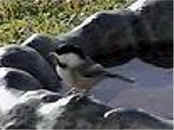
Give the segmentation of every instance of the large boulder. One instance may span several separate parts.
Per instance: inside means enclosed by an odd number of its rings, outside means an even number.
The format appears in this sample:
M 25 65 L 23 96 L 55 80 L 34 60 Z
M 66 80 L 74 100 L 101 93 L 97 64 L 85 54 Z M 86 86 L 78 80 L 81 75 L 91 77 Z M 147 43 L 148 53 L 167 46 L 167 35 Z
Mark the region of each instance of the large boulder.
M 0 66 L 3 67 L 10 67 L 20 69 L 29 73 L 38 80 L 40 81 L 40 82 L 43 86 L 46 89 L 54 91 L 59 91 L 61 87 L 60 82 L 57 76 L 53 70 L 47 62 L 38 52 L 33 49 L 29 47 L 13 45 L 9 46 L 8 46 L 0 48 Z
M 147 63 L 152 64 L 156 66 L 165 68 L 169 68 L 173 67 L 173 0 L 138 0 L 127 8 L 119 11 L 105 11 L 99 12 L 87 18 L 83 23 L 76 27 L 71 31 L 55 38 L 40 34 L 36 34 L 32 36 L 22 44 L 32 47 L 39 51 L 47 60 L 48 58 L 48 53 L 55 50 L 58 45 L 64 43 L 72 43 L 80 45 L 84 52 L 88 55 L 94 60 L 107 67 L 110 67 L 124 64 L 136 57 Z
M 76 27 L 71 31 L 60 37 L 61 42 L 72 43 L 80 45 L 86 54 L 90 56 L 94 60 L 102 64 L 107 67 L 119 65 L 126 63 L 132 59 L 136 57 L 147 63 L 149 63 L 159 67 L 169 68 L 173 67 L 173 0 L 137 0 L 136 3 L 125 9 L 118 11 L 106 11 L 98 12 L 86 19 L 83 23 Z
M 137 57 L 143 61 L 160 67 L 167 68 L 172 68 L 173 66 L 173 15 L 173 0 L 144 0 L 144 4 L 139 8 L 136 9 L 135 14 L 137 18 L 138 23 L 137 25 L 134 21 L 133 27 L 135 28 L 137 43 L 136 45 Z M 139 2 L 141 1 L 137 1 L 137 3 Z
M 76 27 L 71 31 L 60 36 L 55 37 L 51 37 L 44 35 L 39 34 L 35 34 L 25 41 L 22 45 L 32 47 L 39 51 L 47 60 L 49 60 L 48 55 L 50 51 L 54 51 L 56 47 L 60 44 L 65 43 L 72 43 L 80 45 L 84 52 L 91 57 L 94 61 L 98 62 L 106 67 L 110 67 L 124 64 L 136 57 L 145 62 L 159 67 L 166 68 L 173 68 L 173 0 L 138 0 L 126 8 L 119 11 L 106 11 L 98 12 L 92 15 L 86 19 L 83 23 Z

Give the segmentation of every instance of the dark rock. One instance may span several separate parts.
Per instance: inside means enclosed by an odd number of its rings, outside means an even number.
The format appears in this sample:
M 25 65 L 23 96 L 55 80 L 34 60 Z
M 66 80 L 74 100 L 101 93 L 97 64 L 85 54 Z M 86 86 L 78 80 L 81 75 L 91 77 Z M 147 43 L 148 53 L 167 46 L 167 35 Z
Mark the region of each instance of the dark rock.
M 72 43 L 80 45 L 84 52 L 91 57 L 94 61 L 98 62 L 106 67 L 110 67 L 123 64 L 128 62 L 132 59 L 136 57 L 147 63 L 149 63 L 159 67 L 168 68 L 173 67 L 173 0 L 138 0 L 127 8 L 119 11 L 105 11 L 99 12 L 93 15 L 88 18 L 81 24 L 75 28 L 71 31 L 63 35 L 56 38 L 52 38 L 44 35 L 38 34 L 34 35 L 22 44 L 35 48 L 37 50 L 49 61 L 48 54 L 50 51 L 54 51 L 57 45 L 64 43 Z
M 71 95 L 67 97 L 64 97 L 54 102 L 49 103 L 42 100 L 45 96 L 51 96 L 53 95 L 49 92 L 45 91 L 41 93 L 40 90 L 34 92 L 28 92 L 24 95 L 20 97 L 26 100 L 25 101 L 24 103 L 20 103 L 15 106 L 8 112 L 2 116 L 2 120 L 0 123 L 1 127 L 5 129 L 9 128 L 14 129 L 20 129 L 18 128 L 27 129 L 36 129 L 34 128 L 41 129 L 65 129 L 69 128 L 73 129 L 78 128 L 85 129 L 90 128 L 94 128 L 96 122 L 103 117 L 103 113 L 110 109 L 110 107 L 105 106 L 92 101 L 86 98 L 80 100 L 76 100 L 78 97 L 78 95 Z
M 47 100 L 47 102 L 45 103 L 45 97 L 49 98 L 50 95 L 50 97 L 54 96 L 61 97 L 58 93 L 54 93 L 46 90 L 36 90 L 34 91 L 28 91 L 24 94 L 19 96 L 18 99 L 18 101 L 15 106 L 14 106 L 9 110 L 5 112 L 3 112 L 0 118 L 0 128 L 9 129 L 33 129 L 37 128 L 37 126 L 42 118 L 41 117 L 37 111 L 43 104 L 51 103 Z M 58 101 L 58 98 L 57 99 Z
M 36 50 L 40 53 L 41 57 L 42 55 L 50 65 L 55 73 L 59 80 L 61 80 L 61 79 L 57 73 L 55 68 L 55 64 L 52 61 L 51 56 L 50 58 L 49 53 L 55 51 L 55 50 L 59 44 L 60 43 L 62 42 L 58 41 L 60 40 L 53 37 L 46 35 L 38 34 L 34 34 L 23 43 L 22 42 L 21 46 L 27 46 L 32 48 Z
M 3 119 L 1 123 L 1 127 L 2 125 L 4 129 L 34 129 L 37 123 L 38 118 L 36 113 L 37 107 L 38 107 L 40 102 L 37 100 L 29 100 L 29 101 L 25 103 L 21 103 L 14 106 L 7 114 L 2 116 L 1 118 Z
M 105 121 L 103 124 L 105 125 L 101 128 L 110 129 L 172 129 L 173 127 L 171 121 L 166 120 L 162 118 L 160 118 L 154 115 L 148 113 L 141 109 L 136 109 L 116 108 L 118 109 L 113 109 L 105 113 Z
M 60 82 L 57 77 L 53 70 L 45 60 L 40 56 L 38 52 L 33 49 L 29 47 L 14 46 L 13 44 L 13 46 L 9 46 L 3 47 L 0 49 L 0 65 L 2 66 L 15 68 L 20 69 L 29 73 L 38 80 L 40 81 L 40 82 L 43 86 L 46 89 L 54 91 L 59 91 L 61 87 Z
M 122 129 L 135 128 L 139 129 L 146 128 L 151 128 L 149 129 L 157 128 L 172 129 L 172 125 L 166 120 L 161 118 L 158 118 L 147 113 L 137 110 L 123 109 L 114 109 L 114 110 L 107 106 L 101 104 L 101 103 L 94 101 L 94 99 L 90 99 L 85 97 L 79 100 L 75 100 L 78 98 L 78 94 L 60 98 L 60 99 L 54 102 L 48 103 L 43 102 L 42 100 L 44 96 L 43 95 L 47 96 L 52 95 L 50 92 L 44 91 L 39 92 L 40 90 L 34 92 L 32 95 L 32 91 L 29 97 L 24 95 L 23 98 L 26 99 L 24 103 L 20 103 L 12 108 L 9 112 L 3 115 L 0 123 L 3 128 L 8 129 L 6 128 L 20 129 L 18 128 L 27 129 L 84 129 Z
M 25 41 L 23 41 L 25 42 L 20 45 L 23 46 L 27 46 L 32 48 L 38 51 L 43 57 L 47 59 L 47 58 L 49 54 L 49 52 L 54 51 L 55 51 L 57 44 L 55 43 L 57 39 L 56 39 L 53 37 L 47 35 L 39 34 L 34 34 Z
M 60 37 L 61 42 L 72 43 L 80 45 L 86 54 L 88 54 L 94 60 L 102 64 L 107 67 L 112 66 L 120 65 L 126 63 L 135 57 L 137 57 L 147 63 L 153 64 L 153 65 L 165 68 L 169 68 L 173 67 L 173 28 L 173 0 L 144 0 L 140 0 L 136 2 L 139 3 L 138 8 L 130 6 L 131 8 L 121 10 L 117 12 L 115 11 L 109 11 L 99 12 L 91 16 L 85 20 L 82 24 L 75 28 L 70 32 L 66 33 L 64 36 Z
M 173 0 L 147 0 L 141 8 L 135 12 L 138 18 L 141 28 L 136 32 L 138 41 L 137 44 L 137 55 L 141 60 L 154 65 L 165 68 L 172 68 L 173 66 L 173 29 L 172 31 L 173 25 Z
M 29 91 L 39 90 L 43 88 L 43 87 L 38 80 L 33 77 L 33 76 L 26 72 L 18 69 L 6 67 L 1 67 L 0 70 L 1 74 L 0 75 L 0 112 L 5 113 L 3 112 L 7 111 L 15 106 L 19 101 L 20 97 L 24 94 Z
M 5 89 L 9 90 L 12 89 L 16 89 L 20 91 L 24 91 L 35 90 L 43 88 L 39 81 L 33 77 L 33 76 L 26 72 L 18 69 L 6 67 L 1 67 L 0 70 L 1 73 L 0 78 L 0 87 L 6 86 L 5 87 Z

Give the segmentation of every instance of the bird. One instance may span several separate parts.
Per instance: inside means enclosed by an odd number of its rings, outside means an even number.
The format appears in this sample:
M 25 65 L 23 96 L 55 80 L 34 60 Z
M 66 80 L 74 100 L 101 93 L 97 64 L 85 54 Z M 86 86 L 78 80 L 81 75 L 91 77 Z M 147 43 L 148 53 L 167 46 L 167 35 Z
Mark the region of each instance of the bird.
M 88 93 L 90 89 L 97 85 L 98 83 L 107 78 L 116 78 L 125 81 L 129 83 L 133 83 L 136 81 L 133 79 L 127 78 L 118 74 L 108 72 L 102 65 L 93 61 L 89 56 L 85 55 L 80 46 L 79 46 L 75 44 L 65 43 L 58 46 L 55 51 L 49 53 L 49 57 L 51 57 L 54 62 L 56 69 L 56 70 L 58 74 L 62 79 L 65 84 L 71 88 L 73 88 L 67 93 L 69 94 L 78 92 L 87 93 Z

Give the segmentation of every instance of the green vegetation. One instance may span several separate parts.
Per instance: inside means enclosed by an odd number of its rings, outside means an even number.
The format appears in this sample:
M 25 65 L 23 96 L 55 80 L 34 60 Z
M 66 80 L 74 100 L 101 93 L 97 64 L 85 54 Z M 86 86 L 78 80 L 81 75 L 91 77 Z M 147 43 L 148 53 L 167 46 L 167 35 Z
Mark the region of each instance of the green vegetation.
M 20 43 L 32 34 L 35 33 L 45 33 L 53 35 L 57 35 L 61 33 L 64 33 L 70 30 L 74 27 L 81 23 L 85 18 L 92 14 L 93 14 L 98 11 L 105 10 L 111 10 L 123 7 L 127 2 L 126 1 L 128 0 L 70 0 L 67 2 L 68 0 L 0 0 L 0 46 L 1 46 L 5 44 L 16 43 Z M 64 2 L 59 2 L 62 1 Z

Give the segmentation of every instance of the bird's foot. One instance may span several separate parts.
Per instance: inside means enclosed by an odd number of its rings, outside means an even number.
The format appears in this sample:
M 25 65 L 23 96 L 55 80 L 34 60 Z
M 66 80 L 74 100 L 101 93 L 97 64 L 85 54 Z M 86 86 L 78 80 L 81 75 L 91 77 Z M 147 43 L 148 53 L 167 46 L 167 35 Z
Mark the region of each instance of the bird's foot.
M 84 91 L 79 91 L 81 92 L 77 92 L 74 94 L 76 97 L 76 101 L 81 101 L 79 100 L 84 99 L 90 96 L 90 94 L 88 92 Z
M 76 88 L 72 88 L 72 89 L 65 93 L 65 96 L 72 95 L 73 94 L 80 93 L 80 90 Z
M 88 90 L 82 89 L 73 88 L 65 94 L 65 96 L 74 95 L 76 96 L 76 101 L 80 101 L 79 100 L 84 98 L 87 97 L 91 96 L 88 92 Z

